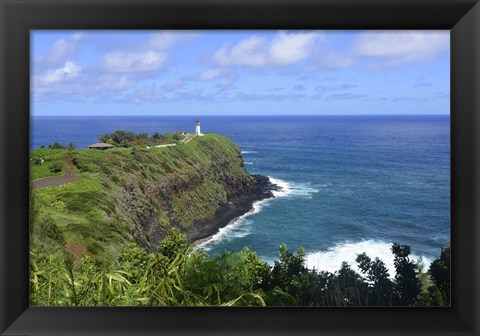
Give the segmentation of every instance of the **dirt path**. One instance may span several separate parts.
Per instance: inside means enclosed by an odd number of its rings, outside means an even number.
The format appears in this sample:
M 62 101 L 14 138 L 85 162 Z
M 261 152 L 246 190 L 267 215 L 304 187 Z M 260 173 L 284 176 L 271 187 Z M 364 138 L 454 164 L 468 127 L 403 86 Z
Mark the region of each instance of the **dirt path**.
M 188 136 L 184 138 L 181 142 L 181 144 L 185 144 L 192 140 L 195 136 L 196 135 L 188 135 Z
M 70 183 L 78 179 L 79 179 L 69 167 L 73 166 L 73 159 L 70 157 L 64 157 L 63 162 L 65 166 L 61 169 L 66 173 L 62 176 L 54 176 L 48 177 L 33 181 L 33 188 L 38 189 L 53 186 L 58 186 Z
M 87 250 L 84 246 L 77 243 L 68 243 L 64 246 L 74 255 L 75 259 L 76 260 L 82 259 L 81 258 L 85 255 L 89 255 L 87 256 L 93 257 L 93 255 L 89 252 Z
M 186 137 L 179 142 L 179 144 L 185 144 L 192 140 L 196 135 L 187 135 Z M 171 143 L 173 144 L 157 145 L 154 147 L 172 147 L 178 145 L 175 143 Z

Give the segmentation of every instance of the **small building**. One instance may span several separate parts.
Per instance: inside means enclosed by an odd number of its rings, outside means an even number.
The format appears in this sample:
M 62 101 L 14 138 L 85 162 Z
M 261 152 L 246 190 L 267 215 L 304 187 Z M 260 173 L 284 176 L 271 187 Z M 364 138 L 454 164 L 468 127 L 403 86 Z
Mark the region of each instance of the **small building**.
M 200 122 L 198 118 L 197 118 L 195 126 L 195 135 L 199 136 L 203 136 L 203 134 L 201 132 L 200 126 Z
M 184 130 L 176 132 L 177 134 L 182 135 L 188 135 L 189 132 Z
M 88 146 L 86 147 L 90 149 L 103 150 L 109 149 L 115 146 L 112 145 L 107 143 L 105 143 L 99 142 L 101 143 L 96 143 Z

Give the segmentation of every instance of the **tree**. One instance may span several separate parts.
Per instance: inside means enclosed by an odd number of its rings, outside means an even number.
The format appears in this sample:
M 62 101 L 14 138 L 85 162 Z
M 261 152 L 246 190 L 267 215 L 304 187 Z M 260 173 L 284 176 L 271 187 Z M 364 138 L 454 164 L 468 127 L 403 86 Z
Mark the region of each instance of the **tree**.
M 440 259 L 434 260 L 431 264 L 428 272 L 432 280 L 438 289 L 441 293 L 444 299 L 446 304 L 448 305 L 450 301 L 450 271 L 451 273 L 450 264 L 450 245 L 441 249 L 441 254 Z
M 373 260 L 364 253 L 357 256 L 356 260 L 359 268 L 366 278 L 369 285 L 369 296 L 368 305 L 379 305 L 384 306 L 392 304 L 392 296 L 393 282 L 390 280 L 388 271 L 383 261 L 378 258 L 372 261 Z
M 72 142 L 68 143 L 65 147 L 65 149 L 70 150 L 74 150 L 76 147 L 74 143 Z
M 341 302 L 336 301 L 336 305 L 355 306 L 364 306 L 368 304 L 368 285 L 364 282 L 362 280 L 359 274 L 352 270 L 350 266 L 347 262 L 342 262 L 340 270 L 336 274 L 335 282 L 336 284 L 337 290 L 339 290 L 341 297 Z
M 279 252 L 280 260 L 275 262 L 271 274 L 271 279 L 272 287 L 277 286 L 287 289 L 287 290 L 292 289 L 292 285 L 294 284 L 293 278 L 298 275 L 302 272 L 306 270 L 304 263 L 305 263 L 304 259 L 305 253 L 303 248 L 299 248 L 295 254 L 289 250 L 285 244 L 281 244 L 279 248 Z
M 60 142 L 55 141 L 54 143 L 48 146 L 51 149 L 65 149 L 65 146 L 64 145 L 59 143 Z
M 391 249 L 394 256 L 394 263 L 396 271 L 394 287 L 396 298 L 395 303 L 403 306 L 411 305 L 421 291 L 421 282 L 417 275 L 417 267 L 416 263 L 410 260 L 409 257 L 411 250 L 410 246 L 394 243 Z
M 303 248 L 299 248 L 296 253 L 290 251 L 285 244 L 280 244 L 279 251 L 280 260 L 274 262 L 274 265 L 270 271 L 265 272 L 264 280 L 262 282 L 262 288 L 267 291 L 268 303 L 274 305 L 293 305 L 297 304 L 301 297 L 300 281 L 299 281 L 302 274 L 308 271 L 305 266 L 305 259 L 304 261 L 305 252 Z
M 61 162 L 57 161 L 56 161 L 49 165 L 48 168 L 51 172 L 56 173 L 61 171 L 63 167 L 63 164 Z
M 191 248 L 191 244 L 189 243 L 186 235 L 176 228 L 171 228 L 168 232 L 167 236 L 161 241 L 158 247 L 159 253 L 163 255 L 169 259 L 173 259 L 179 255 L 186 255 Z
M 138 139 L 144 140 L 148 139 L 148 134 L 146 133 L 138 133 L 140 134 L 135 134 L 135 139 L 140 140 Z
M 162 135 L 157 131 L 156 132 L 155 131 L 151 137 L 152 140 L 158 140 L 162 139 Z
M 138 140 L 144 140 L 148 139 L 148 133 L 140 133 L 136 134 L 130 131 L 116 130 L 115 132 L 111 133 L 104 134 L 99 137 L 99 141 L 111 144 L 118 145 L 125 147 L 129 147 L 131 142 Z

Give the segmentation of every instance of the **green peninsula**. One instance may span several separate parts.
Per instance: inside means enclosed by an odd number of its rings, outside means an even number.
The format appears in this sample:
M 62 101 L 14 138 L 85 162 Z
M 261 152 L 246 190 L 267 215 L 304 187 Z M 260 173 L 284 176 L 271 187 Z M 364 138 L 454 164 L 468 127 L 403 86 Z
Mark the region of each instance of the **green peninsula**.
M 37 229 L 60 230 L 65 238 L 65 246 L 79 257 L 86 254 L 101 258 L 110 258 L 132 241 L 147 250 L 154 251 L 169 229 L 174 227 L 185 233 L 191 241 L 209 237 L 232 220 L 250 210 L 254 201 L 273 196 L 270 189 L 275 188 L 265 176 L 251 175 L 245 170 L 240 148 L 228 138 L 214 134 L 206 134 L 168 145 L 153 146 L 135 145 L 128 148 L 116 147 L 106 150 L 40 148 L 32 151 L 31 173 L 33 181 L 32 200 L 33 206 L 32 221 Z M 62 178 L 67 181 L 54 182 Z M 57 176 L 55 181 L 49 176 Z

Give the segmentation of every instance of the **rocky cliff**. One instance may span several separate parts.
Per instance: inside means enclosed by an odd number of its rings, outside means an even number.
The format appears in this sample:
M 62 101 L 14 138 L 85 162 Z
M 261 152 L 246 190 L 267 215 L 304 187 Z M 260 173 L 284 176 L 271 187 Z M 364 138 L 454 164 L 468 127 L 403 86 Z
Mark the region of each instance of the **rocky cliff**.
M 34 195 L 40 203 L 40 218 L 56 222 L 57 226 L 63 228 L 67 241 L 85 247 L 88 252 L 94 254 L 117 250 L 118 246 L 133 240 L 148 250 L 154 250 L 170 226 L 179 227 L 193 241 L 210 236 L 233 219 L 250 210 L 254 201 L 272 197 L 273 186 L 265 176 L 251 175 L 245 170 L 240 149 L 234 142 L 220 135 L 210 134 L 202 137 L 196 137 L 187 143 L 165 148 L 151 148 L 139 147 L 101 151 L 91 150 L 77 150 L 62 154 L 71 158 L 74 165 L 72 169 L 81 178 L 68 185 L 37 190 Z

